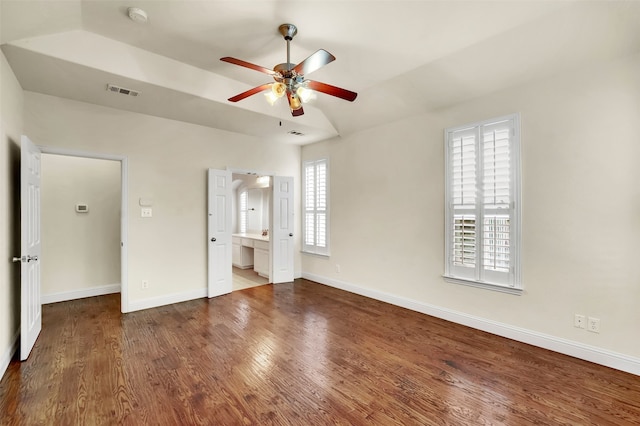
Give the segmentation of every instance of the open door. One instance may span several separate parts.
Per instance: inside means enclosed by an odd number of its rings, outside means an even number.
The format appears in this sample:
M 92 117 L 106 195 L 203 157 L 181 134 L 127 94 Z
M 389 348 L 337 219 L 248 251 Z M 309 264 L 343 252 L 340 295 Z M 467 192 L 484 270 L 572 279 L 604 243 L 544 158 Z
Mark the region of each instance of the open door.
M 232 191 L 231 187 L 232 179 L 231 171 L 224 170 L 208 169 L 208 297 L 214 297 L 232 292 Z
M 272 283 L 292 282 L 294 278 L 294 241 L 293 234 L 294 230 L 293 191 L 293 178 L 274 176 L 273 187 L 273 223 L 271 235 L 272 246 L 271 246 L 273 270 L 271 276 Z
M 35 344 L 42 327 L 42 314 L 40 295 L 40 286 L 41 225 L 40 205 L 41 169 L 41 150 L 26 137 L 22 135 L 21 143 L 21 256 L 13 260 L 21 262 L 21 321 L 20 360 L 26 360 Z

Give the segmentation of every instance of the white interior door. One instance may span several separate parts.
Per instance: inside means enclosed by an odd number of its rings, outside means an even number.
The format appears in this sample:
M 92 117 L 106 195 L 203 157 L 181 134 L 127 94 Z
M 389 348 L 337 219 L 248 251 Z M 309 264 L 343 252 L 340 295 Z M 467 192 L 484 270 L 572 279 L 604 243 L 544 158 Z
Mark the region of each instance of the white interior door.
M 208 297 L 213 297 L 232 292 L 232 191 L 231 187 L 232 179 L 231 171 L 208 169 Z
M 293 189 L 293 177 L 282 177 L 274 176 L 273 189 L 273 224 L 271 234 L 271 238 L 272 244 L 271 249 L 273 270 L 271 276 L 272 283 L 292 282 L 294 279 L 294 241 L 293 235 L 294 230 Z
M 20 356 L 21 360 L 26 360 L 35 344 L 42 327 L 40 288 L 41 222 L 40 206 L 41 168 L 41 153 L 38 147 L 29 140 L 26 136 L 22 136 L 21 143 L 21 255 L 18 259 L 21 263 L 21 327 Z

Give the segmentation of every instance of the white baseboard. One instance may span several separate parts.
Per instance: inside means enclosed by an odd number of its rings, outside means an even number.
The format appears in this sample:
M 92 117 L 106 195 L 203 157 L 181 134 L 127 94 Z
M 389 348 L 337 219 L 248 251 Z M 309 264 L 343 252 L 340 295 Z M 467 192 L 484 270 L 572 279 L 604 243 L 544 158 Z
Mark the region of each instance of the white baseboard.
M 0 380 L 1 380 L 9 365 L 12 358 L 16 351 L 18 347 L 18 340 L 20 333 L 19 329 L 15 332 L 12 343 L 2 354 L 2 356 L 0 359 Z
M 201 289 L 193 290 L 181 293 L 177 293 L 129 302 L 129 312 L 132 312 L 147 309 L 163 306 L 175 303 L 179 303 L 191 300 L 207 297 L 207 288 L 203 288 Z
M 303 278 L 333 287 L 429 315 L 507 338 L 536 346 L 637 375 L 640 375 L 640 358 L 634 357 L 554 336 L 471 315 L 383 292 L 362 287 L 349 283 L 309 273 L 302 273 Z
M 41 304 L 47 304 L 78 299 L 115 293 L 119 293 L 121 290 L 121 284 L 112 284 L 103 286 L 83 289 L 49 294 L 41 294 Z

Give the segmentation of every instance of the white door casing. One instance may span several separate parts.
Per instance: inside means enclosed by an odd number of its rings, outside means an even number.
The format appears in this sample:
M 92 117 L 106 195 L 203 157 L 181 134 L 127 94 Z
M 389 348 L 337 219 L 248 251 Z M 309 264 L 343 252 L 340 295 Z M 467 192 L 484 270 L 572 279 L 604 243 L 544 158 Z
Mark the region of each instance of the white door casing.
M 286 177 L 274 176 L 273 185 L 273 195 L 272 199 L 273 205 L 273 215 L 271 236 L 272 272 L 270 275 L 272 283 L 292 282 L 294 279 L 294 218 L 293 177 Z
M 40 210 L 41 164 L 41 150 L 24 135 L 21 139 L 21 255 L 21 319 L 20 360 L 26 360 L 35 344 L 42 327 L 42 314 L 40 294 L 41 264 L 41 214 Z
M 227 170 L 208 169 L 208 294 L 209 298 L 232 292 L 232 191 L 231 187 L 232 179 L 232 172 Z

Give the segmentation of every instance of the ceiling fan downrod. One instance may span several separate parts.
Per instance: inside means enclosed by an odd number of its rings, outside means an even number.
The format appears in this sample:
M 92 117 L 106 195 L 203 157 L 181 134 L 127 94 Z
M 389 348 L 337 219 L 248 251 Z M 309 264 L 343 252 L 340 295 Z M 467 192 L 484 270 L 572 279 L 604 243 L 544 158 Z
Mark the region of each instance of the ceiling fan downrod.
M 279 26 L 279 32 L 284 38 L 286 42 L 287 52 L 287 71 L 291 71 L 290 50 L 290 42 L 297 33 L 297 27 L 292 24 L 283 24 Z

